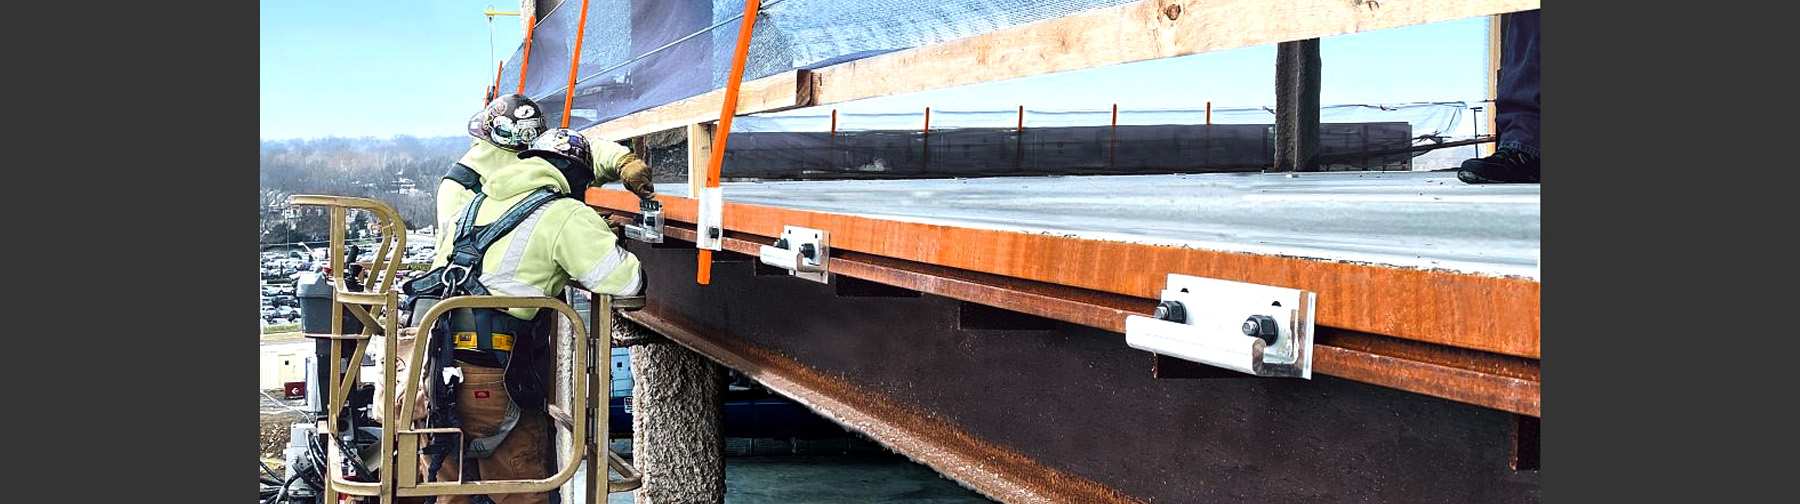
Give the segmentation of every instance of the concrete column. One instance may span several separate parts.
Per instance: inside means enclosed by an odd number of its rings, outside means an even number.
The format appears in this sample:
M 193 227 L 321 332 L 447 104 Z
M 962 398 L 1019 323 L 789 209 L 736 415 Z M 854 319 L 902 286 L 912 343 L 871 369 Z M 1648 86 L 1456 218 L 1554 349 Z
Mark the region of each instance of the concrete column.
M 1291 172 L 1300 171 L 1315 171 L 1319 170 L 1318 155 L 1321 75 L 1320 66 L 1319 39 L 1279 43 L 1276 66 L 1276 114 L 1274 166 L 1273 171 Z
M 724 380 L 723 369 L 708 359 L 635 323 L 619 317 L 614 325 L 614 337 L 621 345 L 630 345 L 633 380 L 633 463 L 644 475 L 642 486 L 632 494 L 634 504 L 723 504 L 725 492 L 722 391 Z

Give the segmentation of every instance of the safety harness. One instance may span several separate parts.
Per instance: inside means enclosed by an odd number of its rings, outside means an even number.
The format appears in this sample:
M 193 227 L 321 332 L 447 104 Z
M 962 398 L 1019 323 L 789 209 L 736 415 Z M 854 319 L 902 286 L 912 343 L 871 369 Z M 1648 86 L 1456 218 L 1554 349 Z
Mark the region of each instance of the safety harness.
M 462 428 L 461 419 L 456 416 L 458 387 L 462 379 L 461 369 L 450 363 L 459 359 L 476 365 L 505 368 L 505 385 L 512 399 L 496 435 L 468 440 L 465 458 L 487 458 L 521 418 L 520 403 L 529 408 L 540 407 L 546 396 L 543 371 L 532 368 L 543 365 L 538 335 L 545 326 L 544 309 L 532 321 L 522 321 L 496 308 L 454 309 L 430 328 L 428 345 L 436 350 L 427 358 L 432 385 L 427 420 L 430 428 Z M 482 227 L 474 225 L 476 212 L 488 195 L 478 192 L 462 211 L 448 263 L 404 284 L 401 289 L 409 296 L 406 304 L 416 310 L 419 299 L 439 300 L 462 295 L 489 295 L 489 291 L 479 280 L 485 251 L 498 239 L 505 236 L 541 206 L 563 195 L 541 187 L 513 206 L 499 219 Z M 434 482 L 446 456 L 457 451 L 453 435 L 434 434 L 423 452 L 430 456 L 428 479 Z M 470 463 L 460 463 L 465 481 L 479 480 Z M 457 164 L 445 178 L 454 179 L 459 167 L 472 176 L 475 172 Z

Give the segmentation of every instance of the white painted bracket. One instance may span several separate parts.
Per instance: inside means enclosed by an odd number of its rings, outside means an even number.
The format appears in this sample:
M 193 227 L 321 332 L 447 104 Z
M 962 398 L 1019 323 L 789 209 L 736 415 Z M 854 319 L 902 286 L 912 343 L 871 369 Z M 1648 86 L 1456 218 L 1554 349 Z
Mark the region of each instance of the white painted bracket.
M 1316 294 L 1309 291 L 1175 274 L 1169 274 L 1155 317 L 1127 316 L 1125 331 L 1127 344 L 1133 348 L 1255 375 L 1310 379 Z
M 697 201 L 698 206 L 696 248 L 718 251 L 722 249 L 722 237 L 723 233 L 722 218 L 722 193 L 720 187 L 703 187 L 698 194 Z
M 627 238 L 648 243 L 663 243 L 663 227 L 664 223 L 661 208 L 661 202 L 656 200 L 640 200 L 640 212 L 634 224 L 626 225 L 623 230 Z
M 829 274 L 826 267 L 829 255 L 829 237 L 827 231 L 785 225 L 782 234 L 774 245 L 764 245 L 759 250 L 759 260 L 764 264 L 789 270 L 792 275 L 805 279 L 822 283 L 829 283 Z

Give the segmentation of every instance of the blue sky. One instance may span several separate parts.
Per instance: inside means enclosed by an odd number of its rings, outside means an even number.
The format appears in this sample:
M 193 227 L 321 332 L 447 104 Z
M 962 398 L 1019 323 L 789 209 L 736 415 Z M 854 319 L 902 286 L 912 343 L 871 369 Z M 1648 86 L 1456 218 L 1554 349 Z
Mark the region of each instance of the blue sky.
M 491 5 L 498 11 L 518 11 L 518 0 L 496 0 L 265 0 L 261 1 L 260 67 L 261 139 L 408 135 L 435 136 L 462 134 L 462 124 L 482 103 L 483 93 L 494 77 L 495 63 L 490 59 L 489 20 L 483 13 Z M 492 22 L 494 58 L 503 59 L 515 51 L 523 35 L 518 17 L 497 15 Z
M 518 1 L 418 0 L 363 1 L 333 0 L 263 0 L 261 4 L 261 139 L 410 135 L 419 136 L 458 135 L 494 77 L 495 63 L 516 51 L 523 33 L 518 17 L 502 16 L 490 22 L 483 12 L 490 6 L 501 11 L 517 10 Z M 842 112 L 919 110 L 925 106 L 946 110 L 1010 109 L 1023 104 L 1029 109 L 1104 109 L 1116 103 L 1122 108 L 1198 108 L 1211 101 L 1216 108 L 1273 105 L 1274 46 L 1261 46 L 952 88 L 835 105 Z M 1486 95 L 1487 19 L 1474 18 L 1324 38 L 1322 42 L 1322 104 L 1476 101 Z

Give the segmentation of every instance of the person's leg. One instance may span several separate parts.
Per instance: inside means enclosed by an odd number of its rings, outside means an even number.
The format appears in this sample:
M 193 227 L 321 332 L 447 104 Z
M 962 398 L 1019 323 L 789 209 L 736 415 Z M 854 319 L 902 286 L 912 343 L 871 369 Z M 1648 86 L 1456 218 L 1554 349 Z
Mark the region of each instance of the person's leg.
M 463 373 L 463 380 L 457 391 L 457 413 L 465 434 L 464 442 L 497 434 L 507 412 L 510 399 L 505 390 L 503 369 L 472 365 L 465 362 L 457 362 Z M 459 461 L 453 453 L 446 458 L 437 475 L 437 482 L 457 481 L 462 473 L 460 462 L 467 462 L 480 477 L 475 479 L 464 474 L 459 478 L 466 481 L 499 479 L 490 475 L 489 466 L 493 465 L 492 458 Z M 438 496 L 437 504 L 468 504 L 475 501 L 467 495 Z M 517 426 L 495 451 L 495 457 L 510 444 L 517 433 Z
M 1503 22 L 1502 68 L 1498 79 L 1495 116 L 1500 147 L 1521 150 L 1533 156 L 1539 156 L 1539 97 L 1540 93 L 1539 36 L 1539 9 L 1507 14 Z
M 1539 9 L 1502 15 L 1501 66 L 1496 84 L 1495 115 L 1497 143 L 1495 152 L 1488 157 L 1465 160 L 1458 173 L 1458 178 L 1469 183 L 1500 183 L 1539 182 L 1539 123 L 1540 119 Z
M 522 412 L 518 422 L 506 439 L 497 447 L 493 455 L 480 461 L 479 468 L 482 480 L 523 479 L 542 479 L 550 476 L 549 467 L 546 463 L 548 447 L 548 417 L 541 411 Z M 549 504 L 549 492 L 494 494 L 489 495 L 495 504 Z

